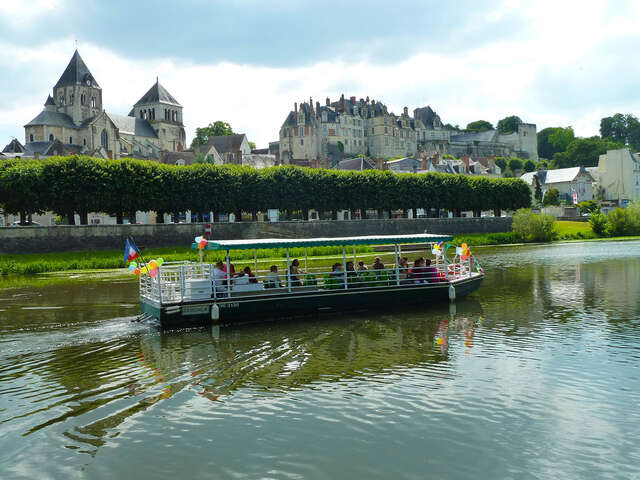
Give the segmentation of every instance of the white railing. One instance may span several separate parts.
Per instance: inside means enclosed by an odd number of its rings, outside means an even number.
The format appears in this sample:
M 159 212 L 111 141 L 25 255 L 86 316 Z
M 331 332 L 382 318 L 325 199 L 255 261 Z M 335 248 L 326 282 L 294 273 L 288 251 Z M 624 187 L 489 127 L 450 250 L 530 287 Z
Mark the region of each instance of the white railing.
M 311 269 L 305 272 L 295 272 L 259 270 L 248 275 L 238 272 L 229 279 L 226 273 L 214 276 L 215 266 L 207 263 L 183 262 L 166 262 L 159 269 L 159 273 L 155 278 L 145 275 L 140 277 L 140 296 L 159 304 L 165 304 L 234 297 L 252 296 L 263 294 L 287 294 L 291 292 L 386 288 L 399 285 L 403 286 L 450 282 L 470 277 L 481 267 L 470 258 L 463 261 L 455 257 L 449 261 L 445 258 L 436 259 L 430 267 L 408 267 L 384 266 L 386 268 L 361 270 L 347 270 L 346 275 L 342 267 L 330 272 L 325 269 Z

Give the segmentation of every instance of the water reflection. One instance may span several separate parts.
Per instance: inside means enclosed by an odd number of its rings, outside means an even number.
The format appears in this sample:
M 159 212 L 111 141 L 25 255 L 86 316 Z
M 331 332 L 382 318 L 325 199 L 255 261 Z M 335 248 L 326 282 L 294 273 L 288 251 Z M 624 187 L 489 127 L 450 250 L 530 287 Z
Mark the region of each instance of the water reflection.
M 613 476 L 606 465 L 593 462 L 603 451 L 620 462 L 620 472 L 630 473 L 636 463 L 625 459 L 640 455 L 640 416 L 634 396 L 640 388 L 637 366 L 640 359 L 639 284 L 640 242 L 616 243 L 488 249 L 481 253 L 489 275 L 476 295 L 455 304 L 378 313 L 254 325 L 231 329 L 160 332 L 154 325 L 131 322 L 137 312 L 135 289 L 129 281 L 97 281 L 2 290 L 0 321 L 0 474 L 63 477 L 79 457 L 93 458 L 94 475 L 106 477 L 138 464 L 123 453 L 132 448 L 166 468 L 158 476 L 200 472 L 198 465 L 225 464 L 229 469 L 223 476 L 258 474 L 267 462 L 289 475 L 318 476 L 332 472 L 331 458 L 340 458 L 346 448 L 355 450 L 360 464 L 342 462 L 335 475 L 386 476 L 398 471 L 397 461 L 380 462 L 381 451 L 403 447 L 405 476 L 422 476 L 420 454 L 408 445 L 428 446 L 442 462 L 452 455 L 441 444 L 457 445 L 500 464 L 511 463 L 515 472 L 531 472 L 545 477 L 553 463 L 557 476 L 596 472 L 598 477 Z M 461 466 L 450 459 L 447 466 L 461 477 L 500 475 L 504 472 L 478 459 Z M 261 427 L 279 442 L 253 445 L 255 455 L 243 450 L 248 434 Z M 190 456 L 193 463 L 178 470 L 166 462 L 174 455 Z M 309 449 L 286 461 L 302 434 Z M 435 459 L 428 464 L 436 476 L 451 472 Z M 547 455 L 536 448 L 539 441 L 549 445 Z M 213 426 L 225 442 L 210 438 Z M 202 450 L 206 442 L 214 442 L 218 450 Z M 593 432 L 572 433 L 583 424 Z M 611 447 L 604 434 L 620 442 Z M 525 460 L 518 455 L 525 450 L 532 452 Z M 151 438 L 156 450 L 144 447 Z M 234 450 L 236 456 L 222 453 L 225 448 Z M 173 431 L 174 440 L 162 432 Z

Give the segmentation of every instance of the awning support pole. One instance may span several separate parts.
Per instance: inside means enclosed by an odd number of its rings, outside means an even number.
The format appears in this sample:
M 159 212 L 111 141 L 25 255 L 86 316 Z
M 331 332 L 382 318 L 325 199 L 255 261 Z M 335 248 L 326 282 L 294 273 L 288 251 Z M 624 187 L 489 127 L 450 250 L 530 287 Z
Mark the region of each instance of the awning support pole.
M 346 289 L 348 288 L 347 284 L 347 280 L 346 261 L 346 246 L 343 245 L 343 269 L 343 273 L 344 289 Z
M 288 292 L 292 291 L 291 281 L 290 262 L 290 256 L 289 249 L 287 246 L 286 251 L 287 271 L 287 280 Z
M 256 275 L 257 277 L 258 271 L 258 266 L 257 253 L 257 249 L 254 249 L 254 275 Z
M 231 283 L 232 281 L 230 267 L 230 263 L 229 250 L 226 250 L 226 261 L 227 281 L 227 294 L 229 298 L 231 295 Z
M 400 249 L 398 244 L 394 244 L 395 260 L 395 267 L 396 285 L 400 286 L 399 267 L 399 257 Z

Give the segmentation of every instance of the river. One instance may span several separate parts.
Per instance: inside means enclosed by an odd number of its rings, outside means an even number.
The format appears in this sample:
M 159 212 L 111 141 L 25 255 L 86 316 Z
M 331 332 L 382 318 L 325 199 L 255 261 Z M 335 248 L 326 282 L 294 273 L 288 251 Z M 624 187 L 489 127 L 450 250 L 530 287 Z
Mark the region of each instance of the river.
M 79 276 L 20 284 L 6 281 L 0 292 L 0 479 L 319 478 L 451 478 L 640 479 L 640 242 L 596 242 L 480 249 L 476 252 L 488 275 L 480 291 L 454 305 L 436 305 L 398 310 L 228 328 L 160 333 L 152 324 L 132 322 L 138 312 L 136 286 L 131 278 Z

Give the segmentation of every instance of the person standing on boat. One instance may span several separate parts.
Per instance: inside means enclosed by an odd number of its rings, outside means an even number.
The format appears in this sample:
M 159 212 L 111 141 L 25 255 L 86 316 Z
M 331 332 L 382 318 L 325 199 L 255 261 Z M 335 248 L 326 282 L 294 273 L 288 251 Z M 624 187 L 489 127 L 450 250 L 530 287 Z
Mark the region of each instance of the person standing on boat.
M 225 285 L 226 274 L 224 270 L 224 266 L 222 261 L 218 261 L 215 265 L 213 272 L 214 284 L 217 291 L 223 292 Z

